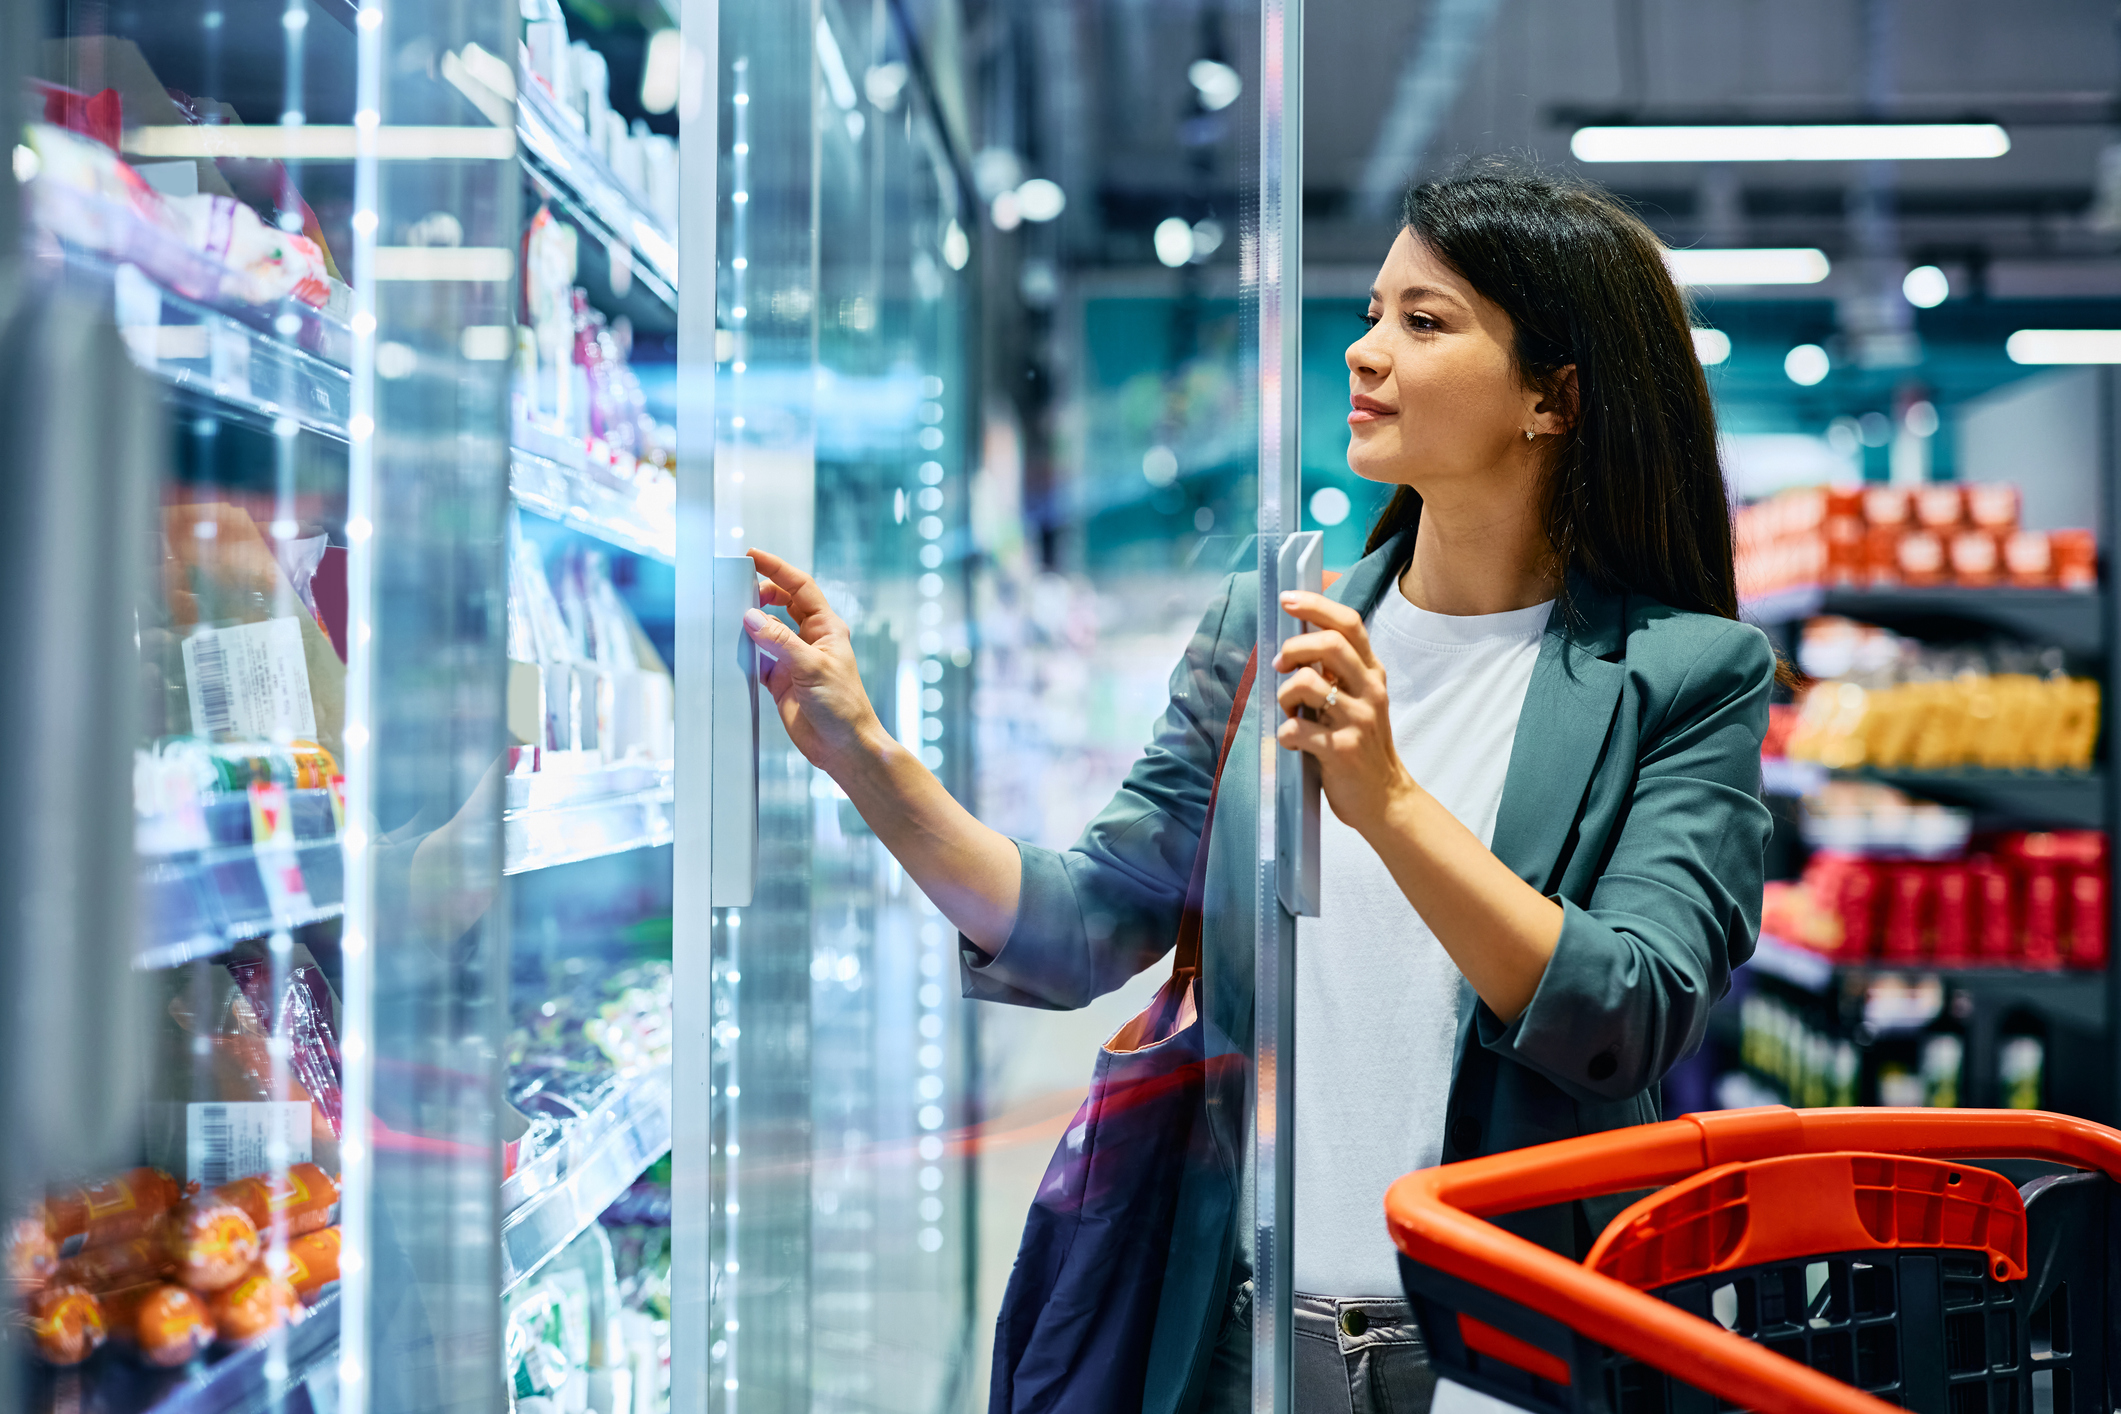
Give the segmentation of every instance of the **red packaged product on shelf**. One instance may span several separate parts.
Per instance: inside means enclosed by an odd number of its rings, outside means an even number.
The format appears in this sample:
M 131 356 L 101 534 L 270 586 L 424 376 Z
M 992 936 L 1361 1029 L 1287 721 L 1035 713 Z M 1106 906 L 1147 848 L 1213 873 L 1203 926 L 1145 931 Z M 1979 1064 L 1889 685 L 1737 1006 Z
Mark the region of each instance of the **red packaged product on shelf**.
M 1957 584 L 1973 587 L 1988 587 L 1998 582 L 2001 570 L 1999 547 L 1995 535 L 1987 530 L 1969 529 L 1954 533 L 1948 543 L 1948 557 L 1952 578 Z
M 2069 942 L 2068 961 L 2072 966 L 2096 969 L 2106 966 L 2108 949 L 2109 876 L 2103 867 L 2085 867 L 2069 871 L 2067 878 L 2069 893 Z
M 2056 968 L 2062 965 L 2061 942 L 2062 909 L 2060 871 L 2051 865 L 2036 865 L 2023 870 L 2023 911 L 2019 953 L 2019 964 L 2030 969 Z
M 87 1248 L 60 1263 L 58 1280 L 101 1293 L 154 1281 L 170 1270 L 171 1261 L 167 1245 L 161 1234 L 154 1234 L 121 1242 Z
M 2020 489 L 2013 483 L 1971 483 L 1964 486 L 1966 515 L 1969 523 L 1977 527 L 1999 531 L 2012 531 L 2019 525 Z
M 1955 861 L 1934 866 L 1934 901 L 1932 958 L 1940 966 L 1961 966 L 1971 959 L 1974 939 L 1972 875 L 1969 867 L 1965 862 Z
M 233 1181 L 214 1190 L 212 1198 L 241 1210 L 261 1235 L 270 1231 L 276 1211 L 284 1214 L 289 1237 L 297 1237 L 326 1226 L 331 1208 L 339 1200 L 338 1186 L 328 1173 L 314 1163 L 304 1162 L 290 1166 L 283 1179 L 271 1174 L 260 1174 Z
M 181 1206 L 170 1222 L 168 1233 L 169 1253 L 175 1278 L 188 1287 L 201 1292 L 217 1292 L 240 1279 L 256 1261 L 261 1250 L 256 1226 L 240 1208 L 220 1200 L 193 1200 Z
M 2011 873 L 1989 857 L 1977 857 L 1968 864 L 1977 930 L 1976 951 L 1979 961 L 1994 964 L 2009 963 L 2016 951 L 2015 887 Z
M 1962 522 L 1964 515 L 1964 500 L 1961 487 L 1956 483 L 1936 483 L 1916 488 L 1913 494 L 1913 518 L 1918 525 L 1932 530 L 1945 531 L 1956 529 Z
M 5 1240 L 5 1267 L 7 1280 L 18 1295 L 27 1295 L 40 1290 L 60 1268 L 58 1245 L 40 1219 L 32 1217 L 17 1219 L 7 1225 Z
M 1891 961 L 1912 961 L 1922 959 L 1927 952 L 1925 937 L 1930 916 L 1934 882 L 1927 866 L 1916 864 L 1899 864 L 1888 870 L 1883 925 L 1880 932 L 1878 957 Z
M 212 1343 L 216 1331 L 206 1302 L 193 1292 L 181 1286 L 166 1283 L 145 1290 L 131 1312 L 127 1324 L 137 1353 L 148 1364 L 162 1368 L 175 1368 L 188 1363 Z
M 1927 530 L 1907 530 L 1899 535 L 1896 547 L 1896 565 L 1902 582 L 1913 587 L 1935 586 L 1944 582 L 1947 569 L 1944 541 L 1935 533 Z
M 80 1364 L 104 1343 L 107 1334 L 101 1304 L 95 1295 L 77 1286 L 53 1285 L 31 1299 L 28 1321 L 40 1356 L 51 1365 L 68 1366 Z
M 2009 585 L 2022 588 L 2041 588 L 2053 586 L 2054 574 L 2049 538 L 2044 532 L 2018 530 L 2010 533 L 2003 539 L 2001 553 L 2004 572 Z
M 2096 547 L 2093 532 L 2088 529 L 2067 529 L 2047 532 L 2055 582 L 2059 588 L 2074 590 L 2090 590 L 2097 586 Z

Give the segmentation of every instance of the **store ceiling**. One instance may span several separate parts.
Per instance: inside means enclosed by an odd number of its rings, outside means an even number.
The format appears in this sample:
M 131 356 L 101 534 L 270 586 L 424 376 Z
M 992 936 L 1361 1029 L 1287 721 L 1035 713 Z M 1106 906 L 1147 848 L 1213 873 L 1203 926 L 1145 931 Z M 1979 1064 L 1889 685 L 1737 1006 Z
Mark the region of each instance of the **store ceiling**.
M 1815 244 L 1837 258 L 1850 249 L 1851 192 L 1867 178 L 1857 163 L 1576 165 L 1567 144 L 1579 113 L 1668 120 L 1803 121 L 1877 116 L 1994 118 L 2010 129 L 2012 152 L 1991 161 L 1906 162 L 1875 172 L 1898 247 L 1912 259 L 1988 267 L 1988 277 L 2049 297 L 2121 294 L 2115 239 L 2089 223 L 2102 148 L 2117 139 L 2115 94 L 2121 91 L 2121 35 L 2111 0 L 1999 4 L 1986 0 L 1438 0 L 1384 6 L 1372 0 L 1311 0 L 1306 7 L 1305 132 L 1307 260 L 1324 277 L 1372 262 L 1391 225 L 1392 189 L 1410 167 L 1435 175 L 1469 155 L 1509 151 L 1580 172 L 1626 193 L 1674 244 Z M 1256 11 L 1250 3 L 1084 0 L 1070 21 L 1060 6 L 1025 7 L 1023 36 L 1044 61 L 1014 112 L 1041 164 L 1074 190 L 1096 189 L 1097 230 L 1079 218 L 1075 234 L 1114 264 L 1140 263 L 1156 220 L 1233 207 L 1244 138 L 1224 115 L 1201 115 L 1184 74 L 1194 57 L 1220 57 L 1256 74 Z

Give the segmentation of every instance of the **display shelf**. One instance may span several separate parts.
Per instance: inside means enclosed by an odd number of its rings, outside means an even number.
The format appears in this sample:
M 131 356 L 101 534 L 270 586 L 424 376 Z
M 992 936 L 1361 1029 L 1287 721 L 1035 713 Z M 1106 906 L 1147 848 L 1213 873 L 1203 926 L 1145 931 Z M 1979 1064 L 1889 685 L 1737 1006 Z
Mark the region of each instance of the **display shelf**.
M 578 1120 L 564 1143 L 513 1174 L 502 1185 L 502 1292 L 518 1285 L 583 1231 L 671 1147 L 671 1073 L 666 1065 L 642 1072 L 620 1086 L 599 1108 Z
M 673 836 L 674 792 L 669 765 L 624 764 L 593 771 L 547 771 L 508 778 L 508 808 L 504 816 L 504 873 L 512 874 L 670 843 Z
M 2105 828 L 2103 773 L 2095 771 L 1891 770 L 1866 768 L 1859 771 L 1834 773 L 1888 784 L 1912 796 L 1969 809 L 1983 822 L 2006 822 L 2035 827 L 2095 829 Z
M 604 242 L 621 244 L 633 252 L 633 278 L 652 290 L 665 304 L 675 309 L 678 268 L 677 245 L 627 187 L 589 147 L 539 81 L 519 69 L 517 87 L 517 127 L 524 167 L 543 197 L 558 204 Z
M 511 454 L 510 491 L 519 506 L 603 540 L 621 549 L 673 564 L 676 552 L 675 484 L 667 474 L 653 473 L 647 483 L 583 463 L 570 465 L 568 460 L 518 447 Z
M 259 849 L 250 839 L 250 802 L 242 795 L 223 795 L 207 800 L 194 827 L 207 842 L 201 848 L 141 854 L 138 880 L 146 929 L 135 965 L 144 969 L 168 968 L 224 952 L 240 941 L 339 917 L 343 912 L 343 861 L 328 790 L 304 789 L 287 792 L 293 844 Z
M 1799 798 L 1812 794 L 1822 787 L 1831 776 L 1826 768 L 1815 762 L 1776 757 L 1762 759 L 1762 790 L 1769 795 Z
M 1981 638 L 2000 631 L 2032 643 L 2057 646 L 2076 656 L 2092 657 L 2104 652 L 2105 612 L 2103 596 L 2095 592 L 1997 587 L 1959 587 L 1850 589 L 1809 586 L 1744 600 L 1741 616 L 1764 626 L 1798 623 L 1821 613 L 1848 617 L 1926 639 L 1941 640 Z
M 2005 1006 L 2017 1000 L 2046 1009 L 2077 1013 L 2094 1022 L 2103 1012 L 2100 997 L 2105 977 L 2104 970 L 2072 969 L 2032 970 L 2002 966 L 1941 967 L 1876 959 L 1846 964 L 1770 934 L 1761 934 L 1748 967 L 1817 996 L 1825 996 L 1845 985 L 1867 989 L 1874 981 L 1895 984 L 1933 980 L 1943 988 L 1968 991 Z M 1937 1014 L 1934 1006 L 1900 1025 L 1874 1023 L 1874 1029 L 1884 1031 L 1925 1024 Z
M 271 1409 L 299 1407 L 290 1399 L 314 1374 L 327 1376 L 320 1383 L 336 1389 L 327 1367 L 337 1348 L 340 1327 L 338 1286 L 327 1286 L 301 1320 L 289 1328 L 284 1343 L 261 1337 L 217 1359 L 172 1370 L 153 1369 L 106 1347 L 90 1365 L 67 1371 L 38 1366 L 27 1404 L 39 1414 L 85 1409 L 150 1411 L 154 1414 L 264 1414 Z M 271 1367 L 284 1357 L 285 1373 Z M 331 1407 L 313 1400 L 317 1409 Z

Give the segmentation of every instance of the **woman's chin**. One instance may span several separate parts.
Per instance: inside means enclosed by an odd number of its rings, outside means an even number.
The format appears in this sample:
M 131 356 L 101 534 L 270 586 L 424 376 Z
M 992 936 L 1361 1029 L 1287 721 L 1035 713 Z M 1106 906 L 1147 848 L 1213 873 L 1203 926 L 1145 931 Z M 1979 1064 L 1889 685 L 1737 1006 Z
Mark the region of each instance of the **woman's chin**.
M 1396 454 L 1397 448 L 1388 449 L 1366 444 L 1362 439 L 1351 442 L 1347 456 L 1347 464 L 1353 473 L 1366 480 L 1383 484 L 1404 484 L 1411 480 L 1412 467 L 1407 464 L 1408 458 Z

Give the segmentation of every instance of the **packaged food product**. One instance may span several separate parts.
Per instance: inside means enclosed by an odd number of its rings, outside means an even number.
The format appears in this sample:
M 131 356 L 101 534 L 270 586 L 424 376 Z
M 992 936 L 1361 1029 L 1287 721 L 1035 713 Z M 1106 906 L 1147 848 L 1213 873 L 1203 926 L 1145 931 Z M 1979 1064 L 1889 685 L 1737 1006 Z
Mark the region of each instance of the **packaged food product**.
M 1934 483 L 1915 488 L 1912 497 L 1913 518 L 1918 525 L 1931 530 L 1946 531 L 1957 529 L 1964 517 L 1965 503 L 1961 487 L 1956 483 Z
M 2093 533 L 2088 529 L 2051 530 L 2048 534 L 2050 555 L 2056 584 L 2060 588 L 2074 590 L 2089 590 L 2097 587 L 2097 547 Z
M 284 1277 L 273 1277 L 260 1266 L 253 1266 L 236 1281 L 210 1296 L 208 1304 L 217 1332 L 222 1340 L 231 1344 L 241 1343 L 284 1325 L 300 1311 L 300 1303 L 293 1287 Z
M 132 1311 L 129 1327 L 137 1354 L 148 1364 L 170 1369 L 185 1364 L 203 1352 L 215 1338 L 215 1326 L 206 1302 L 194 1292 L 178 1285 L 163 1283 L 146 1289 Z
M 2049 537 L 2044 532 L 2016 530 L 2008 534 L 2002 542 L 2002 563 L 2008 581 L 2013 587 L 2030 588 L 2046 587 L 2052 584 L 2054 576 Z
M 58 1245 L 42 1219 L 32 1217 L 16 1219 L 6 1226 L 6 1274 L 8 1282 L 18 1294 L 29 1294 L 41 1289 L 56 1273 L 60 1265 Z
M 328 1223 L 330 1210 L 338 1200 L 339 1188 L 330 1175 L 313 1162 L 293 1164 L 284 1175 L 258 1174 L 231 1182 L 213 1190 L 212 1199 L 238 1208 L 261 1234 L 272 1228 L 275 1212 L 284 1214 L 290 1238 L 317 1231 Z
M 2069 905 L 2069 939 L 2068 959 L 2072 966 L 2103 969 L 2107 960 L 2109 876 L 2103 867 L 2081 867 L 2068 871 Z
M 154 1168 L 136 1168 L 109 1180 L 53 1195 L 45 1203 L 45 1224 L 55 1241 L 81 1234 L 87 1246 L 122 1241 L 148 1233 L 181 1197 L 181 1186 L 170 1173 Z
M 1944 544 L 1938 534 L 1929 530 L 1906 530 L 1898 536 L 1895 554 L 1895 564 L 1900 580 L 1908 585 L 1919 588 L 1943 583 L 1947 571 Z
M 221 1200 L 187 1200 L 171 1217 L 167 1239 L 175 1279 L 202 1293 L 220 1291 L 240 1279 L 256 1262 L 261 1248 L 256 1225 L 241 1208 Z
M 169 1271 L 171 1262 L 167 1242 L 159 1232 L 121 1242 L 86 1248 L 59 1263 L 58 1280 L 102 1293 L 125 1288 L 156 1280 Z
M 287 1267 L 284 1276 L 305 1302 L 312 1300 L 321 1288 L 339 1279 L 342 1229 L 335 1225 L 293 1239 L 286 1248 Z
M 30 1306 L 30 1325 L 39 1355 L 48 1363 L 67 1367 L 83 1362 L 105 1342 L 107 1332 L 100 1302 L 94 1294 L 81 1287 L 54 1284 L 36 1295 Z
M 2007 531 L 2018 526 L 2020 511 L 2020 490 L 2014 483 L 1968 483 L 1964 488 L 1967 519 L 1971 525 L 1992 530 Z
M 1947 546 L 1949 566 L 1954 583 L 1973 587 L 1984 587 L 1996 583 L 2000 574 L 2000 556 L 1997 538 L 1992 532 L 1979 529 L 1964 529 L 1952 534 Z

